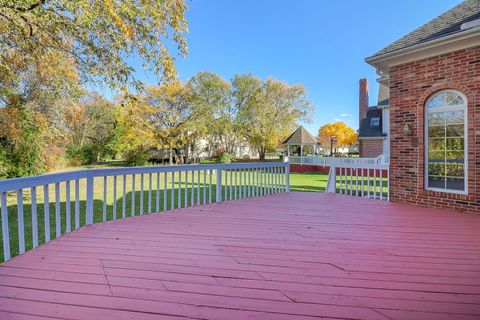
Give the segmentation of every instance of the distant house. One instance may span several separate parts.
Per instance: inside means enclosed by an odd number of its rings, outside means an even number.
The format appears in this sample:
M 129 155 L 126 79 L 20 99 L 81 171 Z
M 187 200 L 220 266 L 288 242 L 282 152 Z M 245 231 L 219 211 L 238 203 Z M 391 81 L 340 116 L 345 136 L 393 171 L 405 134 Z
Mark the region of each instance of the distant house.
M 358 134 L 359 146 L 359 153 L 360 157 L 377 157 L 384 154 L 387 160 L 389 156 L 389 137 L 388 133 L 389 121 L 389 101 L 387 97 L 374 106 L 369 106 L 369 85 L 367 79 L 361 79 L 359 85 L 359 130 Z M 379 99 L 386 93 L 381 91 L 379 94 Z
M 385 101 L 385 107 L 367 108 L 365 116 L 361 117 L 360 140 L 363 153 L 370 152 L 370 147 L 379 151 L 378 145 L 370 146 L 371 141 L 380 141 L 380 132 L 388 134 L 382 139 L 389 139 L 390 167 L 390 197 L 392 201 L 411 203 L 426 206 L 449 208 L 480 214 L 480 0 L 467 0 L 389 45 L 365 60 L 375 68 L 380 77 L 379 81 L 381 96 L 378 101 Z M 373 130 L 372 123 L 374 118 L 380 118 L 378 130 Z M 384 108 L 389 110 L 389 120 L 385 118 Z M 385 123 L 391 125 L 386 131 Z M 378 109 L 382 109 L 381 115 Z

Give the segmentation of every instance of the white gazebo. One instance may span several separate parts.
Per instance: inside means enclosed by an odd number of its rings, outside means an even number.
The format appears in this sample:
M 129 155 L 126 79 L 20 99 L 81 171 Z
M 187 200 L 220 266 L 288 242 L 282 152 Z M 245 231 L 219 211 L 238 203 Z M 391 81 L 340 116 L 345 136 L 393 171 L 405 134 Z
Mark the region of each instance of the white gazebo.
M 291 156 L 291 147 L 300 147 L 300 156 L 304 156 L 304 146 L 312 146 L 313 155 L 317 154 L 318 150 L 319 144 L 316 138 L 307 130 L 303 126 L 299 126 L 282 144 L 287 148 L 287 156 Z

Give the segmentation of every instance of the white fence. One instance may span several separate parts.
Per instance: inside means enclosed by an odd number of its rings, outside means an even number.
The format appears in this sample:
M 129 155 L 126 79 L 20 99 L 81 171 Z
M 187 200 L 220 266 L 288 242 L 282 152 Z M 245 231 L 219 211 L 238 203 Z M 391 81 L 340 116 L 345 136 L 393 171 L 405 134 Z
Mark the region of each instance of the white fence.
M 46 242 L 52 238 L 93 223 L 193 206 L 289 191 L 289 163 L 272 162 L 268 163 L 222 164 L 205 165 L 165 166 L 95 169 L 43 175 L 4 180 L 0 181 L 0 199 L 3 251 L 4 261 Z
M 328 157 L 306 156 L 301 157 L 297 156 L 290 156 L 285 158 L 285 161 L 294 164 L 320 166 L 345 165 L 376 165 L 385 163 L 385 159 L 383 155 L 375 158 L 361 158 L 353 157 L 349 158 L 337 157 Z
M 389 200 L 389 164 L 356 164 L 352 165 L 344 164 L 330 166 L 330 168 L 326 192 L 331 193 L 340 193 L 340 194 L 384 200 Z

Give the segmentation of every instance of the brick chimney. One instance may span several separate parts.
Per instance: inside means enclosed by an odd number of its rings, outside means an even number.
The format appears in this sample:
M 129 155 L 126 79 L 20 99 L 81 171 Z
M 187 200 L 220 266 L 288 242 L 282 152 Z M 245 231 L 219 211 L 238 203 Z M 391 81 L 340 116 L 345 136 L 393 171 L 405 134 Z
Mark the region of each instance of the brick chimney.
M 367 112 L 369 105 L 369 100 L 368 91 L 369 89 L 368 84 L 368 80 L 366 79 L 360 79 L 359 84 L 359 123 L 363 119 L 367 117 Z

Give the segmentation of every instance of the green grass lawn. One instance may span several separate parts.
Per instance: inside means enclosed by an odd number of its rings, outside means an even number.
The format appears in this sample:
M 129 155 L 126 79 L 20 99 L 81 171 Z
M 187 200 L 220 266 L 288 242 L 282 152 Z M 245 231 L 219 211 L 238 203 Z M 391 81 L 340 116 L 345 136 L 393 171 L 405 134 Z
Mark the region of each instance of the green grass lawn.
M 293 192 L 325 192 L 326 187 L 328 178 L 328 174 L 316 173 L 290 173 L 290 190 Z
M 216 176 L 212 175 L 212 187 L 208 188 L 210 177 L 207 170 L 205 175 L 207 188 L 203 189 L 204 175 L 200 174 L 200 189 L 196 184 L 193 191 L 193 198 L 191 189 L 192 177 L 190 172 L 186 178 L 185 172 L 182 173 L 181 190 L 179 196 L 179 176 L 176 172 L 172 184 L 172 174 L 167 174 L 166 184 L 162 173 L 157 183 L 157 174 L 152 174 L 152 188 L 151 199 L 148 192 L 149 182 L 149 174 L 144 175 L 144 193 L 141 192 L 141 176 L 137 174 L 133 185 L 131 174 L 127 176 L 125 197 L 123 197 L 123 177 L 119 176 L 116 182 L 116 200 L 113 196 L 114 182 L 113 177 L 107 178 L 107 200 L 105 206 L 107 220 L 113 220 L 113 209 L 115 205 L 117 219 L 122 217 L 123 202 L 125 201 L 125 216 L 139 215 L 141 211 L 147 214 L 150 205 L 152 212 L 157 212 L 157 202 L 159 203 L 159 211 L 169 210 L 181 206 L 203 203 L 204 195 L 207 202 L 210 198 L 214 203 L 216 199 Z M 324 191 L 326 183 L 327 176 L 319 174 L 290 174 L 291 191 Z M 18 239 L 17 206 L 16 192 L 7 194 L 11 256 L 18 255 L 19 251 Z M 32 201 L 30 189 L 23 189 L 23 200 L 25 243 L 27 252 L 32 248 Z M 38 239 L 40 244 L 45 243 L 45 223 L 44 190 L 42 185 L 36 188 L 36 203 L 38 227 Z M 104 203 L 103 198 L 103 178 L 95 178 L 94 183 L 94 222 L 101 222 L 103 218 Z M 50 224 L 50 239 L 54 239 L 56 235 L 56 198 L 55 185 L 51 184 L 48 189 L 49 203 L 48 207 Z M 62 235 L 66 230 L 66 213 L 67 209 L 66 192 L 67 187 L 65 183 L 59 183 L 59 207 L 61 219 L 60 226 Z M 86 215 L 86 180 L 80 180 L 79 189 L 79 226 L 85 225 Z M 235 198 L 235 194 L 245 193 L 246 189 L 226 187 L 230 178 L 235 179 L 235 174 L 223 174 L 223 199 Z M 103 163 L 80 167 L 75 167 L 59 170 L 61 172 L 86 169 L 116 167 L 123 166 L 122 162 Z M 71 180 L 70 187 L 70 208 L 71 216 L 70 229 L 75 230 L 75 183 Z M 0 261 L 3 261 L 3 242 L 0 237 Z M 198 174 L 195 172 L 194 182 L 198 182 Z M 132 209 L 132 197 L 135 201 Z M 173 203 L 172 200 L 172 185 L 173 189 Z M 239 173 L 236 177 L 240 181 Z M 185 183 L 189 184 L 186 190 Z M 250 178 L 254 179 L 253 173 Z

